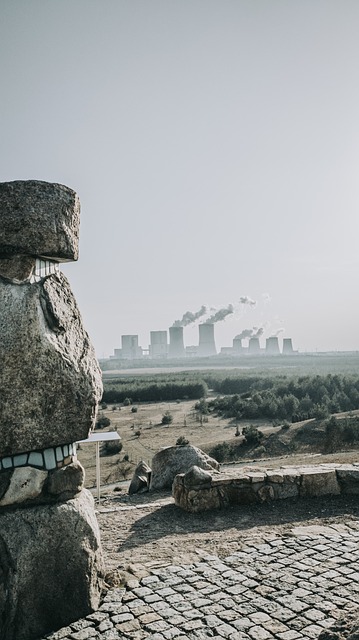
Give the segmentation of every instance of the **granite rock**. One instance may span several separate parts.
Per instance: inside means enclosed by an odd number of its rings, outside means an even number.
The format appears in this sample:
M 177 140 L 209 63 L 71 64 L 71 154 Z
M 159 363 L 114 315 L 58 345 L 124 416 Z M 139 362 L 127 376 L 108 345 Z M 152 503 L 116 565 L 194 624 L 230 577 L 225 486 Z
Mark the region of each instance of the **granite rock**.
M 47 277 L 37 283 L 13 284 L 0 277 L 0 360 L 2 364 L 0 371 L 0 458 L 4 456 L 73 442 L 86 438 L 95 421 L 97 404 L 102 394 L 101 372 L 88 336 L 83 326 L 79 310 L 66 278 L 60 271 Z
M 177 474 L 186 473 L 194 466 L 211 471 L 218 470 L 219 466 L 218 462 L 199 449 L 191 445 L 179 446 L 167 447 L 156 453 L 152 460 L 152 473 L 150 486 L 150 490 L 158 490 L 172 487 L 173 481 Z
M 80 207 L 78 196 L 73 190 L 63 185 L 41 181 L 30 180 L 0 183 L 0 256 L 27 255 L 51 258 L 60 261 L 72 261 L 78 259 L 78 250 Z
M 88 491 L 82 491 L 76 499 L 57 505 L 48 505 L 12 510 L 1 510 L 0 518 L 0 640 L 33 640 L 89 614 L 98 607 L 103 584 L 103 565 L 98 526 L 94 510 L 93 498 Z

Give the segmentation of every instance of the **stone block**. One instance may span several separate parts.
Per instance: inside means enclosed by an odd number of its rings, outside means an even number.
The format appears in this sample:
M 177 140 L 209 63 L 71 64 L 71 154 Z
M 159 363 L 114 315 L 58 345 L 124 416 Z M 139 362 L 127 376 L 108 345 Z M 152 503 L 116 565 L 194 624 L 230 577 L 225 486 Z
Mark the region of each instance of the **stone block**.
M 305 497 L 316 497 L 324 495 L 336 495 L 340 494 L 340 488 L 335 469 L 330 469 L 310 467 L 301 469 L 301 473 L 300 496 Z
M 89 614 L 98 607 L 103 583 L 103 563 L 93 499 L 89 491 L 82 491 L 76 499 L 57 505 L 46 505 L 13 510 L 1 510 L 0 515 L 0 573 L 1 577 L 0 600 L 0 640 L 32 640 L 69 624 Z
M 0 457 L 52 447 L 85 439 L 94 425 L 97 403 L 102 393 L 101 373 L 87 333 L 83 327 L 79 310 L 66 278 L 61 272 L 49 276 L 40 283 L 19 285 L 0 280 L 0 415 Z
M 359 467 L 352 465 L 343 465 L 336 469 L 338 470 L 336 471 L 339 485 L 342 493 L 347 494 L 355 495 L 359 494 Z
M 71 189 L 63 185 L 40 181 L 30 180 L 0 183 L 0 256 L 25 255 L 44 257 L 60 261 L 72 261 L 78 259 L 78 249 L 80 206 L 77 194 Z

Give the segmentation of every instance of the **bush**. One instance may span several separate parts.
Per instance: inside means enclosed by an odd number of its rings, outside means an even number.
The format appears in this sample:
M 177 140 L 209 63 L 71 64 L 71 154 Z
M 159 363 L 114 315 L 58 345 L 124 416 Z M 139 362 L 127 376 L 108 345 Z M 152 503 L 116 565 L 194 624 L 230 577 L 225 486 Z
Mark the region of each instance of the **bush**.
M 184 436 L 182 435 L 177 439 L 176 444 L 178 446 L 185 446 L 189 444 L 189 440 Z
M 95 425 L 95 429 L 101 429 L 110 426 L 111 422 L 111 420 L 107 417 L 103 415 L 102 415 L 98 417 L 98 418 Z
M 168 411 L 167 411 L 163 414 L 161 422 L 162 425 L 168 425 L 172 423 L 173 422 L 173 418 L 172 414 Z
M 138 409 L 136 406 L 132 406 L 131 411 L 133 413 L 137 413 Z
M 126 397 L 125 399 L 124 397 L 123 404 L 124 406 L 128 406 L 132 404 L 132 399 L 128 397 Z
M 114 455 L 119 453 L 122 451 L 123 445 L 121 441 L 116 440 L 112 440 L 110 441 L 105 441 L 103 444 L 102 451 L 102 455 Z
M 219 443 L 209 450 L 209 455 L 219 462 L 219 463 L 230 459 L 233 455 L 233 447 L 226 442 L 221 442 L 223 443 Z
M 257 429 L 257 428 L 252 425 L 245 427 L 242 430 L 242 434 L 244 438 L 244 443 L 248 445 L 258 445 L 263 437 L 263 433 Z

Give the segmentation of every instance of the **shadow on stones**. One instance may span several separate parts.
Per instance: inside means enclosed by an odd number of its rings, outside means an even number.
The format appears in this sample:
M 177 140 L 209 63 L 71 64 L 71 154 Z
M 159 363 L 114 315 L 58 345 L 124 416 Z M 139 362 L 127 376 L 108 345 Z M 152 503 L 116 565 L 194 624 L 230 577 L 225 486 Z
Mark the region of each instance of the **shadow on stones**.
M 357 496 L 327 496 L 318 498 L 278 501 L 262 504 L 240 505 L 234 505 L 222 510 L 216 510 L 194 514 L 183 511 L 173 504 L 165 505 L 137 520 L 131 527 L 129 538 L 118 548 L 118 552 L 133 548 L 142 546 L 147 543 L 153 542 L 167 536 L 219 532 L 227 532 L 231 529 L 247 532 L 254 528 L 258 529 L 279 526 L 283 526 L 290 536 L 290 528 L 305 523 L 309 525 L 316 524 L 331 526 L 337 520 L 341 522 L 357 521 L 359 516 L 359 505 Z

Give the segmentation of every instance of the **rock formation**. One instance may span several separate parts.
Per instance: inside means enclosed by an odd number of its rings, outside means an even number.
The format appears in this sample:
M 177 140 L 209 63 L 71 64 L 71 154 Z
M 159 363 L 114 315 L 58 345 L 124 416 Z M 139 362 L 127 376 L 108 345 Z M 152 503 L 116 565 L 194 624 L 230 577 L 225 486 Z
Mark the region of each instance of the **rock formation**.
M 150 482 L 151 476 L 151 469 L 145 461 L 141 460 L 136 467 L 128 490 L 129 495 L 136 493 L 141 493 L 149 491 Z
M 214 471 L 219 470 L 219 463 L 199 449 L 191 445 L 179 446 L 167 447 L 156 453 L 152 460 L 152 472 L 150 486 L 150 490 L 158 490 L 172 487 L 173 480 L 177 474 L 186 473 L 191 467 L 195 466 L 205 470 Z
M 59 262 L 77 260 L 80 205 L 76 193 L 63 185 L 34 181 L 17 181 L 0 184 L 0 396 L 0 607 L 0 637 L 4 640 L 29 640 L 76 619 L 97 607 L 101 590 L 102 563 L 98 530 L 91 496 L 83 490 L 84 472 L 76 457 L 76 441 L 86 438 L 94 425 L 98 401 L 102 392 L 101 373 L 68 282 L 59 270 Z M 73 585 L 77 595 L 64 600 L 65 585 Z

